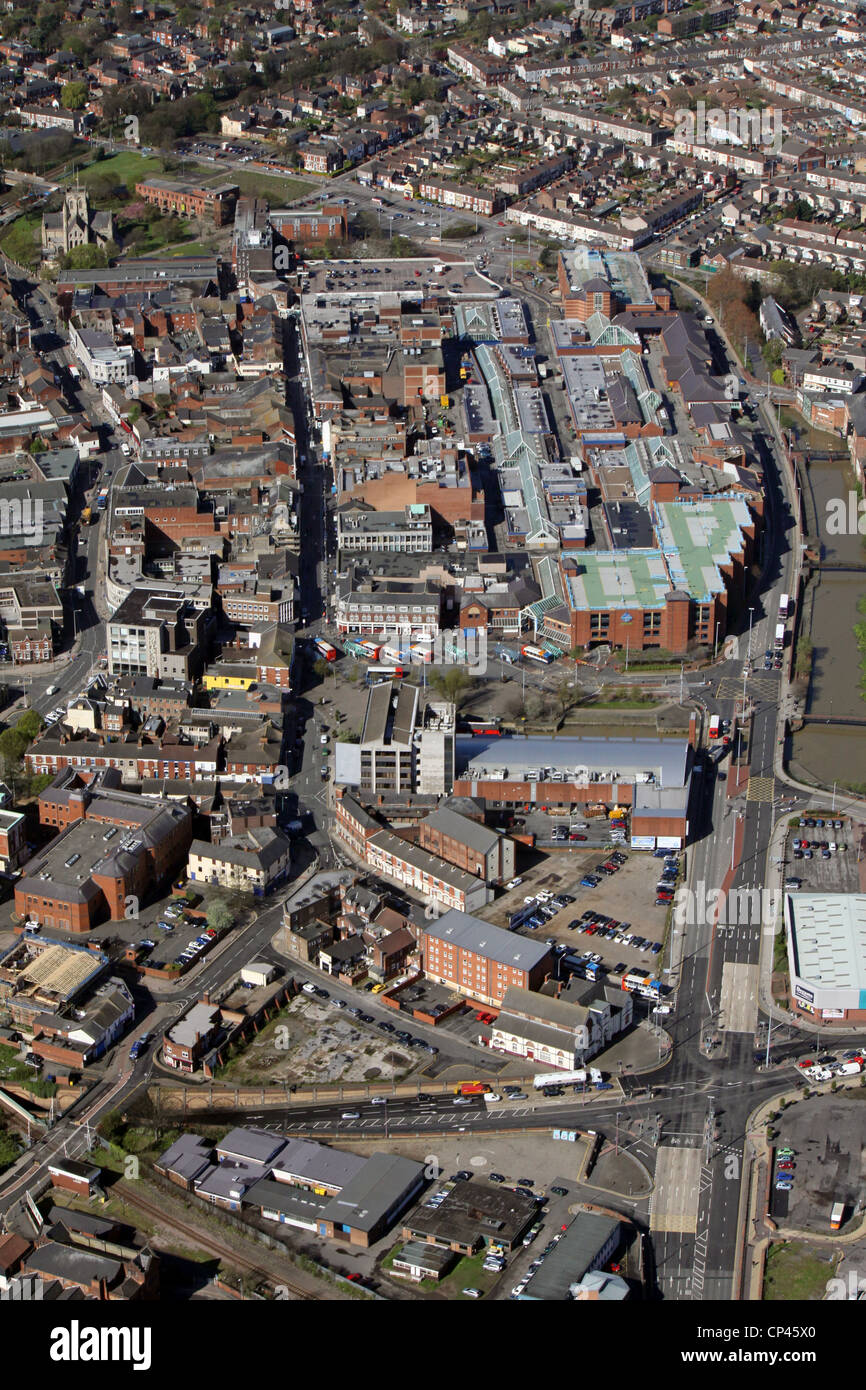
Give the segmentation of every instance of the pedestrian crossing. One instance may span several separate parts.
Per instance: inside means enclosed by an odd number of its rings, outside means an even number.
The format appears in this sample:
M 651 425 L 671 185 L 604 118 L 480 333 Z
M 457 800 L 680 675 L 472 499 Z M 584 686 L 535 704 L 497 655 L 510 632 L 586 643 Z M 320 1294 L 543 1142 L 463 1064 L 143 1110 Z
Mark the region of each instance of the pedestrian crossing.
M 771 776 L 756 776 L 749 779 L 746 798 L 748 802 L 771 803 L 775 800 L 775 778 Z

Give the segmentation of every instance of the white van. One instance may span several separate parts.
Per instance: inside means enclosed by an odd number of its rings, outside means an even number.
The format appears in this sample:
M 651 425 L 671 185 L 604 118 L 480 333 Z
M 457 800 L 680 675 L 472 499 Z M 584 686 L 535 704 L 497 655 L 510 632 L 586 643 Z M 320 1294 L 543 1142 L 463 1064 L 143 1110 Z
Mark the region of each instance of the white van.
M 59 688 L 57 685 L 53 684 L 46 688 L 45 692 L 46 696 L 52 696 L 59 692 Z

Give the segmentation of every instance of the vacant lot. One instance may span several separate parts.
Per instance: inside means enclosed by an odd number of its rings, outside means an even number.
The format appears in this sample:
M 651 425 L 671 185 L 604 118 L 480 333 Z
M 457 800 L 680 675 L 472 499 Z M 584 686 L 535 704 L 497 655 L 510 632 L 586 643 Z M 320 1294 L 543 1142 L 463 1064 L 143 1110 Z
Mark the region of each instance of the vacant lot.
M 401 1080 L 415 1070 L 421 1060 L 410 1050 L 373 1027 L 357 1023 L 327 1003 L 301 995 L 236 1056 L 230 1059 L 221 1074 L 221 1078 L 239 1084 L 261 1081 L 302 1084 Z
M 773 1244 L 768 1253 L 763 1294 L 764 1301 L 819 1301 L 824 1298 L 827 1281 L 834 1276 L 838 1256 L 834 1253 L 819 1251 L 799 1242 Z

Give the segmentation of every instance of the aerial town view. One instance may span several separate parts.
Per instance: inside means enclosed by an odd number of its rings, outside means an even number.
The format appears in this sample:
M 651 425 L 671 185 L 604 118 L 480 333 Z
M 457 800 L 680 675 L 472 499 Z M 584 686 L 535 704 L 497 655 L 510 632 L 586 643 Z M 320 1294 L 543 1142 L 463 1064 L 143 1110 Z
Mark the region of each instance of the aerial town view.
M 0 28 L 0 1294 L 52 1330 L 51 1359 L 157 1363 L 129 1329 L 168 1330 L 160 1304 L 245 1327 L 237 1302 L 315 1302 L 428 1304 L 578 1301 L 594 1332 L 638 1328 L 660 1344 L 677 1318 L 696 1346 L 724 1340 L 726 1360 L 819 1363 L 815 1305 L 866 1296 L 866 0 L 251 0 L 3 0 Z

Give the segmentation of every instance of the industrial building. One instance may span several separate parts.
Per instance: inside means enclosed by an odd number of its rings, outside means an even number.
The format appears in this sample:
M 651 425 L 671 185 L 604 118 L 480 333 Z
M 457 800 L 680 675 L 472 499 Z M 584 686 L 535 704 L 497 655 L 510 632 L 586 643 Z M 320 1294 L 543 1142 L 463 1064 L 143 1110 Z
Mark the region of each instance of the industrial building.
M 866 1021 L 866 894 L 793 892 L 785 895 L 784 912 L 792 1008 L 814 1019 L 859 1024 Z
M 682 848 L 688 833 L 688 806 L 691 777 L 691 755 L 686 738 L 545 738 L 503 737 L 491 739 L 458 740 L 454 795 L 481 799 L 488 810 L 527 812 L 540 806 L 563 815 L 593 807 L 607 809 L 617 806 L 630 808 L 632 848 Z

